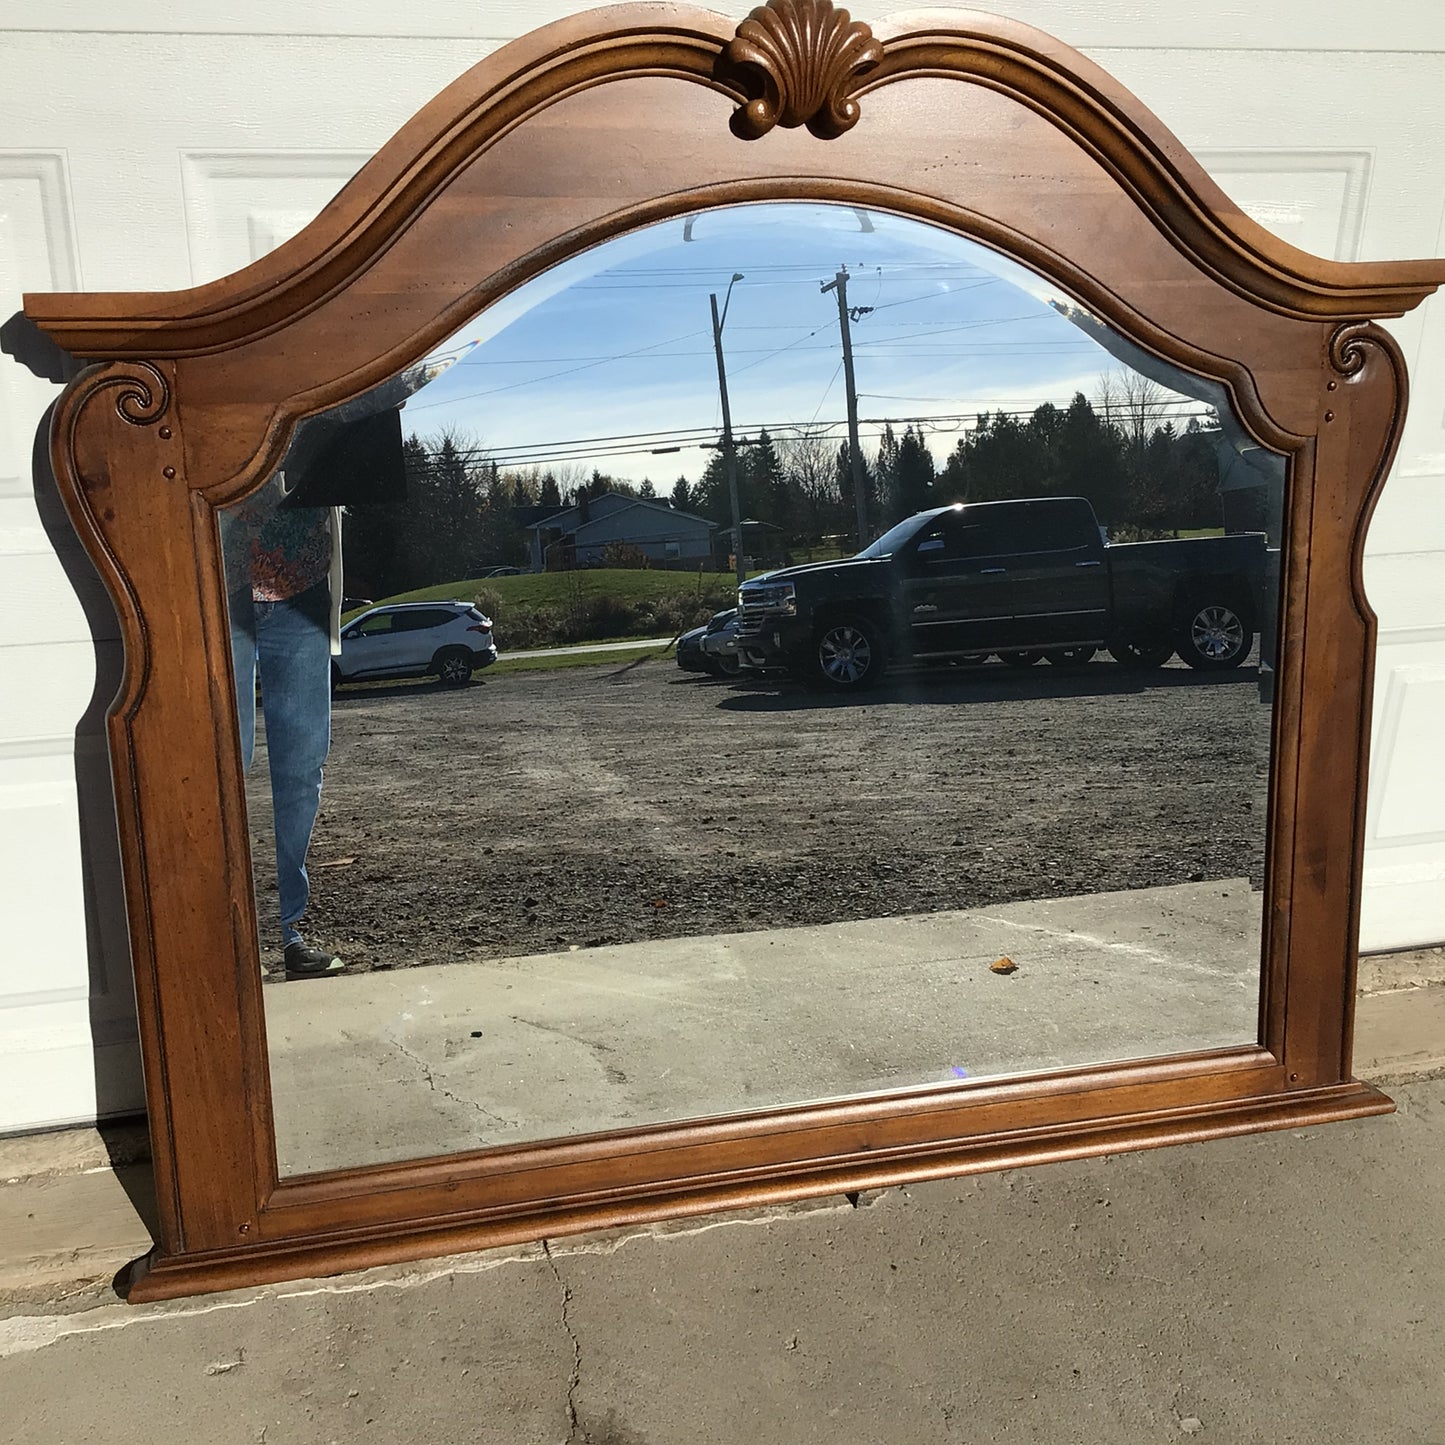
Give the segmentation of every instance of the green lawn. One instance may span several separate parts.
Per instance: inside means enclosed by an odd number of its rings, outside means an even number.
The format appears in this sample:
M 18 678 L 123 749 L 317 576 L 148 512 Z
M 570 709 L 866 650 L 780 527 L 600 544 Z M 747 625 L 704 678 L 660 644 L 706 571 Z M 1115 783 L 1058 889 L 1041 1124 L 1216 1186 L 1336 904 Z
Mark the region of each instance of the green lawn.
M 454 600 L 472 601 L 481 591 L 496 596 L 502 603 L 527 607 L 564 607 L 575 597 L 610 596 L 629 603 L 663 598 L 680 594 L 714 602 L 719 608 L 731 604 L 736 585 L 732 574 L 710 571 L 702 573 L 645 569 L 596 569 L 457 580 L 376 600 L 389 603 L 417 601 Z
M 377 600 L 388 603 L 452 600 L 478 604 L 495 619 L 499 644 L 504 652 L 590 641 L 671 636 L 706 620 L 710 613 L 734 605 L 737 586 L 731 573 L 704 573 L 641 569 L 585 569 L 576 571 L 453 580 Z M 346 612 L 344 623 L 356 616 L 359 609 Z

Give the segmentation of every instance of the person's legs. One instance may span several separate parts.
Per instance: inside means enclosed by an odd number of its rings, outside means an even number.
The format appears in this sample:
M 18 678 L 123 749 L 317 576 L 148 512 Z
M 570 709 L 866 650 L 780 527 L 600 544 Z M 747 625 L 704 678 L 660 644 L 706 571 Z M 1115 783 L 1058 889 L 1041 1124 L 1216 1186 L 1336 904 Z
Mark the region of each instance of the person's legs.
M 285 602 L 256 604 L 256 635 L 273 805 L 282 948 L 301 941 L 296 925 L 305 911 L 309 890 L 306 857 L 319 806 L 323 765 L 330 747 L 330 668 L 329 595 L 325 582 Z

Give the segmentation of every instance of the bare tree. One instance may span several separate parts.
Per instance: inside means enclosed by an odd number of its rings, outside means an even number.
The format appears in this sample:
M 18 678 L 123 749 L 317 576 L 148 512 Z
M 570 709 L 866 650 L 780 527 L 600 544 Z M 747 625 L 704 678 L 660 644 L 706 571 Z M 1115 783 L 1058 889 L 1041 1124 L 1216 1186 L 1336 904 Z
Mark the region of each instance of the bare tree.
M 1136 453 L 1141 453 L 1156 429 L 1163 424 L 1180 397 L 1132 368 L 1102 372 L 1096 383 L 1094 409 L 1106 424 L 1122 435 Z
M 783 477 L 799 499 L 800 520 L 806 533 L 812 537 L 828 531 L 840 501 L 837 489 L 836 442 L 822 430 L 798 426 L 778 432 L 774 442 Z

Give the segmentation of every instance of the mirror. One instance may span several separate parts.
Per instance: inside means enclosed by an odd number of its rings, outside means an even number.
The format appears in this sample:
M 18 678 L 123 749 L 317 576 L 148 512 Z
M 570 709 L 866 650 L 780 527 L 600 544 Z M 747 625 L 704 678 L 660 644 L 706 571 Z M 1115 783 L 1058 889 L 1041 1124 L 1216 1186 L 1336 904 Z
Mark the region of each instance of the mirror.
M 977 242 L 872 208 L 783 202 L 715 209 L 609 240 L 522 285 L 390 382 L 300 424 L 277 474 L 221 518 L 256 887 L 278 1155 L 285 1175 L 927 1086 L 1245 1045 L 1258 1039 L 1265 851 L 1285 468 L 1237 419 L 1224 388 L 1159 360 L 1108 328 L 1054 283 Z
M 868 27 L 816 0 L 770 0 L 746 19 L 625 4 L 573 16 L 491 54 L 421 110 L 300 235 L 237 275 L 181 294 L 26 297 L 26 313 L 55 345 L 92 361 L 55 408 L 52 446 L 60 491 L 119 611 L 127 673 L 108 720 L 157 1179 L 160 1239 L 127 1286 L 138 1301 L 928 1178 L 1387 1112 L 1391 1101 L 1351 1076 L 1351 1026 L 1374 628 L 1358 574 L 1363 534 L 1404 420 L 1406 365 L 1378 318 L 1404 315 L 1445 280 L 1441 262 L 1333 263 L 1298 252 L 1247 219 L 1139 102 L 1084 57 L 1018 23 L 930 11 Z M 264 667 L 251 771 L 243 773 L 234 675 L 247 673 L 251 552 L 278 517 L 280 572 L 333 574 L 329 539 L 297 514 L 345 508 L 338 587 L 301 619 L 313 634 L 347 627 L 301 922 L 323 976 L 262 982 L 280 956 Z M 358 663 L 434 631 L 444 643 L 386 678 Z M 579 640 L 626 643 L 575 668 L 520 655 Z M 421 590 L 386 626 L 365 614 Z M 860 442 L 838 466 L 855 399 Z

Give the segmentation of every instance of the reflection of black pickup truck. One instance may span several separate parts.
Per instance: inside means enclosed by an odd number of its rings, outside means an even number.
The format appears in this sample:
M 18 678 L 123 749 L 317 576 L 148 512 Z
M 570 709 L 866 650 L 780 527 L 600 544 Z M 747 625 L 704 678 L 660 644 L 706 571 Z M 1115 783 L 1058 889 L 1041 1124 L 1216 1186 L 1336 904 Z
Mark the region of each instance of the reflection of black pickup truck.
M 1249 654 L 1262 612 L 1267 538 L 1255 533 L 1118 545 L 1106 543 L 1087 499 L 1049 498 L 953 505 L 911 516 L 847 560 L 786 568 L 749 580 L 740 587 L 739 658 L 748 668 L 788 668 L 810 682 L 841 689 L 868 686 L 890 662 L 916 663 L 982 660 L 992 654 L 1021 665 L 1086 661 L 1104 646 L 1126 667 L 1159 667 L 1175 650 L 1191 667 L 1213 669 L 1235 667 Z

